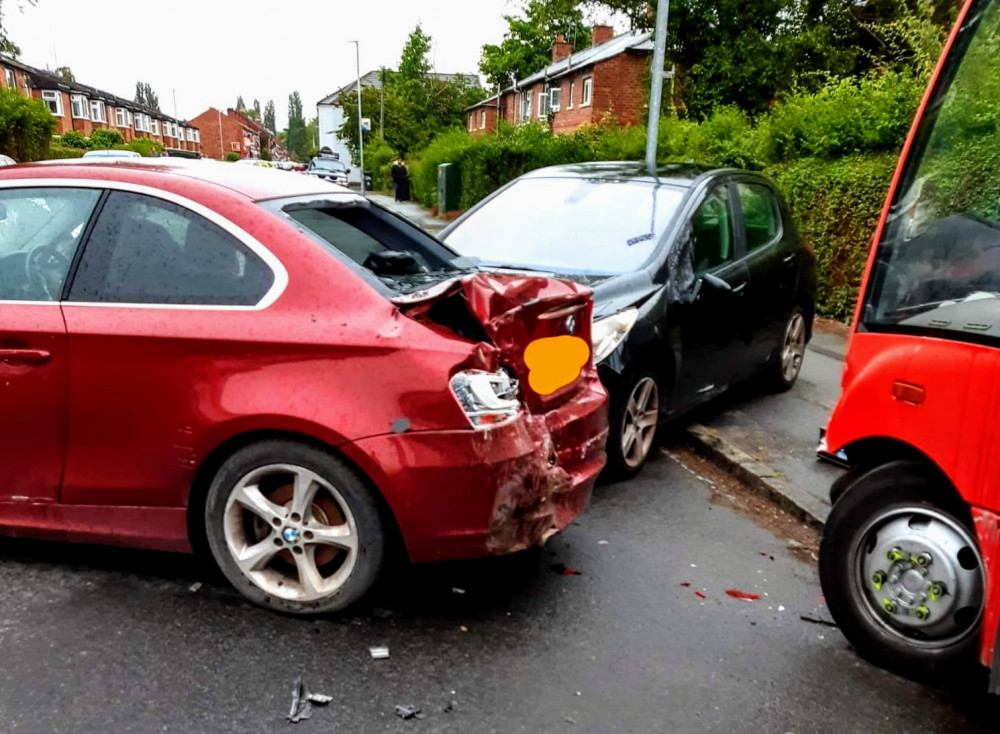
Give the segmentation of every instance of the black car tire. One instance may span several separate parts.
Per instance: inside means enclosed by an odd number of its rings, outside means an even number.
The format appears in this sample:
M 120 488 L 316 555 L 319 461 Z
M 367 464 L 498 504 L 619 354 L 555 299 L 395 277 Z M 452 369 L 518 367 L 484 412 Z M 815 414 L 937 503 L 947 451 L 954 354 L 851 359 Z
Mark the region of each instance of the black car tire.
M 247 600 L 270 610 L 298 616 L 309 616 L 339 611 L 358 601 L 373 587 L 381 572 L 386 554 L 386 532 L 379 505 L 369 488 L 355 470 L 333 454 L 294 441 L 274 440 L 253 444 L 237 451 L 218 470 L 208 491 L 204 514 L 206 538 L 213 557 L 226 578 Z M 257 513 L 245 510 L 242 504 L 235 510 L 231 509 L 230 498 L 246 479 L 273 467 L 279 473 L 282 467 L 301 470 L 303 475 L 315 476 L 320 487 L 301 519 L 298 549 L 286 543 L 283 556 L 267 563 L 283 562 L 285 572 L 291 575 L 293 567 L 301 585 L 302 578 L 298 563 L 311 558 L 314 569 L 319 566 L 318 555 L 324 552 L 344 553 L 341 562 L 345 565 L 352 552 L 305 539 L 327 526 L 347 527 L 350 522 L 356 544 L 353 563 L 346 578 L 320 598 L 299 600 L 270 593 L 241 569 L 228 539 L 233 537 L 234 512 L 249 512 L 247 527 L 257 520 Z M 285 536 L 276 516 L 273 528 L 267 523 L 262 524 L 276 543 Z M 341 512 L 341 521 L 326 520 L 326 526 L 317 518 L 330 501 L 337 503 L 322 516 Z M 266 493 L 265 473 L 257 485 L 262 496 L 274 499 L 276 492 Z M 293 509 L 290 499 L 285 505 L 261 505 L 267 508 Z M 246 543 L 245 552 L 264 535 L 262 529 L 257 538 Z M 295 588 L 278 582 L 277 591 Z M 289 515 L 283 521 L 291 523 L 297 515 Z M 264 570 L 270 574 L 274 565 L 266 565 Z
M 785 324 L 781 343 L 778 352 L 766 369 L 765 377 L 767 388 L 775 392 L 786 392 L 793 387 L 799 376 L 806 349 L 808 326 L 804 310 L 796 305 L 792 309 Z
M 659 378 L 651 372 L 643 371 L 637 374 L 624 393 L 624 400 L 612 422 L 607 445 L 607 464 L 604 476 L 614 480 L 623 480 L 631 478 L 640 473 L 655 445 L 656 434 L 659 426 L 659 408 L 662 402 Z M 630 424 L 634 425 L 635 419 L 630 411 L 630 403 L 645 386 L 649 386 L 652 391 L 650 397 L 653 406 L 646 405 L 647 419 L 656 418 L 650 430 L 640 439 L 647 447 L 637 462 L 635 453 L 626 454 L 625 439 L 625 432 Z
M 898 619 L 909 620 L 900 609 L 883 612 L 871 597 L 891 594 L 880 589 L 870 594 L 867 584 L 872 581 L 859 570 L 867 556 L 879 563 L 890 563 L 874 555 L 875 543 L 895 540 L 890 525 L 875 525 L 881 518 L 900 517 L 899 525 L 911 515 L 922 520 L 932 515 L 943 520 L 941 528 L 953 527 L 965 532 L 975 546 L 975 531 L 968 510 L 959 503 L 946 500 L 949 496 L 926 466 L 900 461 L 881 466 L 861 475 L 844 492 L 834 506 L 824 528 L 819 557 L 820 578 L 826 602 L 841 631 L 859 654 L 870 662 L 909 678 L 940 687 L 969 681 L 982 672 L 977 665 L 982 612 L 962 630 L 951 637 L 943 637 L 935 647 L 932 638 L 899 625 Z M 942 573 L 943 559 L 935 559 L 928 568 L 933 573 Z M 947 592 L 957 599 L 960 595 L 957 586 Z M 978 548 L 974 547 L 975 556 L 981 570 L 982 563 Z M 970 574 L 976 573 L 970 562 Z M 904 540 L 899 547 L 908 547 Z

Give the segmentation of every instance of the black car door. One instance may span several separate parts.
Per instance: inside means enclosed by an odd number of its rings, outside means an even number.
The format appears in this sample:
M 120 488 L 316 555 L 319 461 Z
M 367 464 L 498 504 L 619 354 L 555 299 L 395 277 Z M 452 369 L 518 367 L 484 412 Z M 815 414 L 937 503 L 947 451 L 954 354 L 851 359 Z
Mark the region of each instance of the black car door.
M 744 300 L 749 278 L 746 266 L 740 256 L 730 187 L 723 181 L 710 186 L 689 222 L 695 279 L 695 295 L 691 302 L 671 304 L 670 327 L 675 350 L 679 350 L 679 372 L 673 405 L 681 410 L 721 392 L 727 387 L 732 371 L 731 365 L 740 345 L 741 336 L 745 329 Z
M 745 259 L 750 279 L 746 301 L 749 328 L 745 335 L 745 351 L 740 376 L 748 375 L 762 368 L 774 356 L 781 345 L 786 321 L 794 298 L 798 275 L 798 249 L 793 232 L 786 232 L 783 226 L 777 194 L 769 184 L 760 179 L 739 177 L 735 183 L 738 204 L 736 212 L 739 238 L 744 246 Z

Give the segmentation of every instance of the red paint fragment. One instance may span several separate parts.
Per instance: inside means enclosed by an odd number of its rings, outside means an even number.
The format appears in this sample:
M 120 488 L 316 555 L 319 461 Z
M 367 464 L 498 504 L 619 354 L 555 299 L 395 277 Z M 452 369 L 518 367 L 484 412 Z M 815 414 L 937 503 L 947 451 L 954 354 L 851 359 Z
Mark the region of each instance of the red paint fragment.
M 689 588 L 691 585 L 691 583 L 689 582 L 682 582 L 680 585 L 685 588 Z
M 567 567 L 563 573 L 564 576 L 578 576 L 582 575 L 582 572 Z
M 769 555 L 765 552 L 760 552 L 759 555 L 763 557 L 767 557 Z
M 729 588 L 725 593 L 729 596 L 738 599 L 746 601 L 755 601 L 762 598 L 761 594 L 751 593 Z
M 695 591 L 694 593 L 697 597 L 701 599 L 705 599 L 706 598 L 706 594 L 700 591 Z

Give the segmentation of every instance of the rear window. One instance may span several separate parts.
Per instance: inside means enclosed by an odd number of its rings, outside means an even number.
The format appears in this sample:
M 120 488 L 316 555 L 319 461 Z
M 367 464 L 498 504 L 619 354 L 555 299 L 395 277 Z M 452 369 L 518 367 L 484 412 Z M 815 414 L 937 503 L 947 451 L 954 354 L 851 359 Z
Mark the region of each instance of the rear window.
M 455 253 L 427 234 L 405 221 L 366 202 L 360 201 L 347 204 L 332 202 L 312 202 L 305 204 L 290 204 L 283 207 L 284 213 L 327 249 L 369 271 L 394 291 L 405 293 L 464 272 L 452 262 L 456 259 Z

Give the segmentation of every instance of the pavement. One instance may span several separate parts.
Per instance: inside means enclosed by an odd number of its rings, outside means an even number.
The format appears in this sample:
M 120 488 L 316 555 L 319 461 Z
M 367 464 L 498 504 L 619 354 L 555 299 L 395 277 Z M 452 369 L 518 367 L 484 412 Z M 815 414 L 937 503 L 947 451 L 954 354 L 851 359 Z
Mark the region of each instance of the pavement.
M 893 733 L 994 731 L 997 709 L 985 698 L 955 699 L 878 669 L 857 658 L 836 628 L 802 621 L 800 615 L 827 618 L 813 561 L 800 562 L 786 543 L 749 517 L 714 501 L 710 483 L 660 451 L 640 477 L 630 482 L 598 486 L 590 509 L 545 548 L 505 558 L 404 568 L 387 581 L 367 606 L 345 616 L 301 621 L 254 608 L 194 557 L 9 539 L 0 541 L 0 730 L 8 734 L 78 732 L 286 732 L 294 678 L 301 676 L 312 691 L 332 695 L 332 702 L 292 729 L 297 732 L 628 733 L 651 732 Z M 426 719 L 403 721 L 393 714 L 396 704 L 419 706 Z M 759 601 L 740 601 L 725 594 L 731 588 L 763 595 Z M 372 660 L 370 646 L 388 646 L 389 659 Z M 581 572 L 575 577 L 553 572 L 556 563 Z
M 751 383 L 739 387 L 707 406 L 679 420 L 688 441 L 720 467 L 782 504 L 811 524 L 822 525 L 830 511 L 829 488 L 844 470 L 818 460 L 815 455 L 820 428 L 824 427 L 839 397 L 841 372 L 847 341 L 846 330 L 838 325 L 826 323 L 819 326 L 808 348 L 799 380 L 792 390 L 784 394 L 763 394 Z M 372 199 L 406 217 L 434 234 L 447 224 L 413 202 L 396 203 L 392 197 L 371 195 Z

